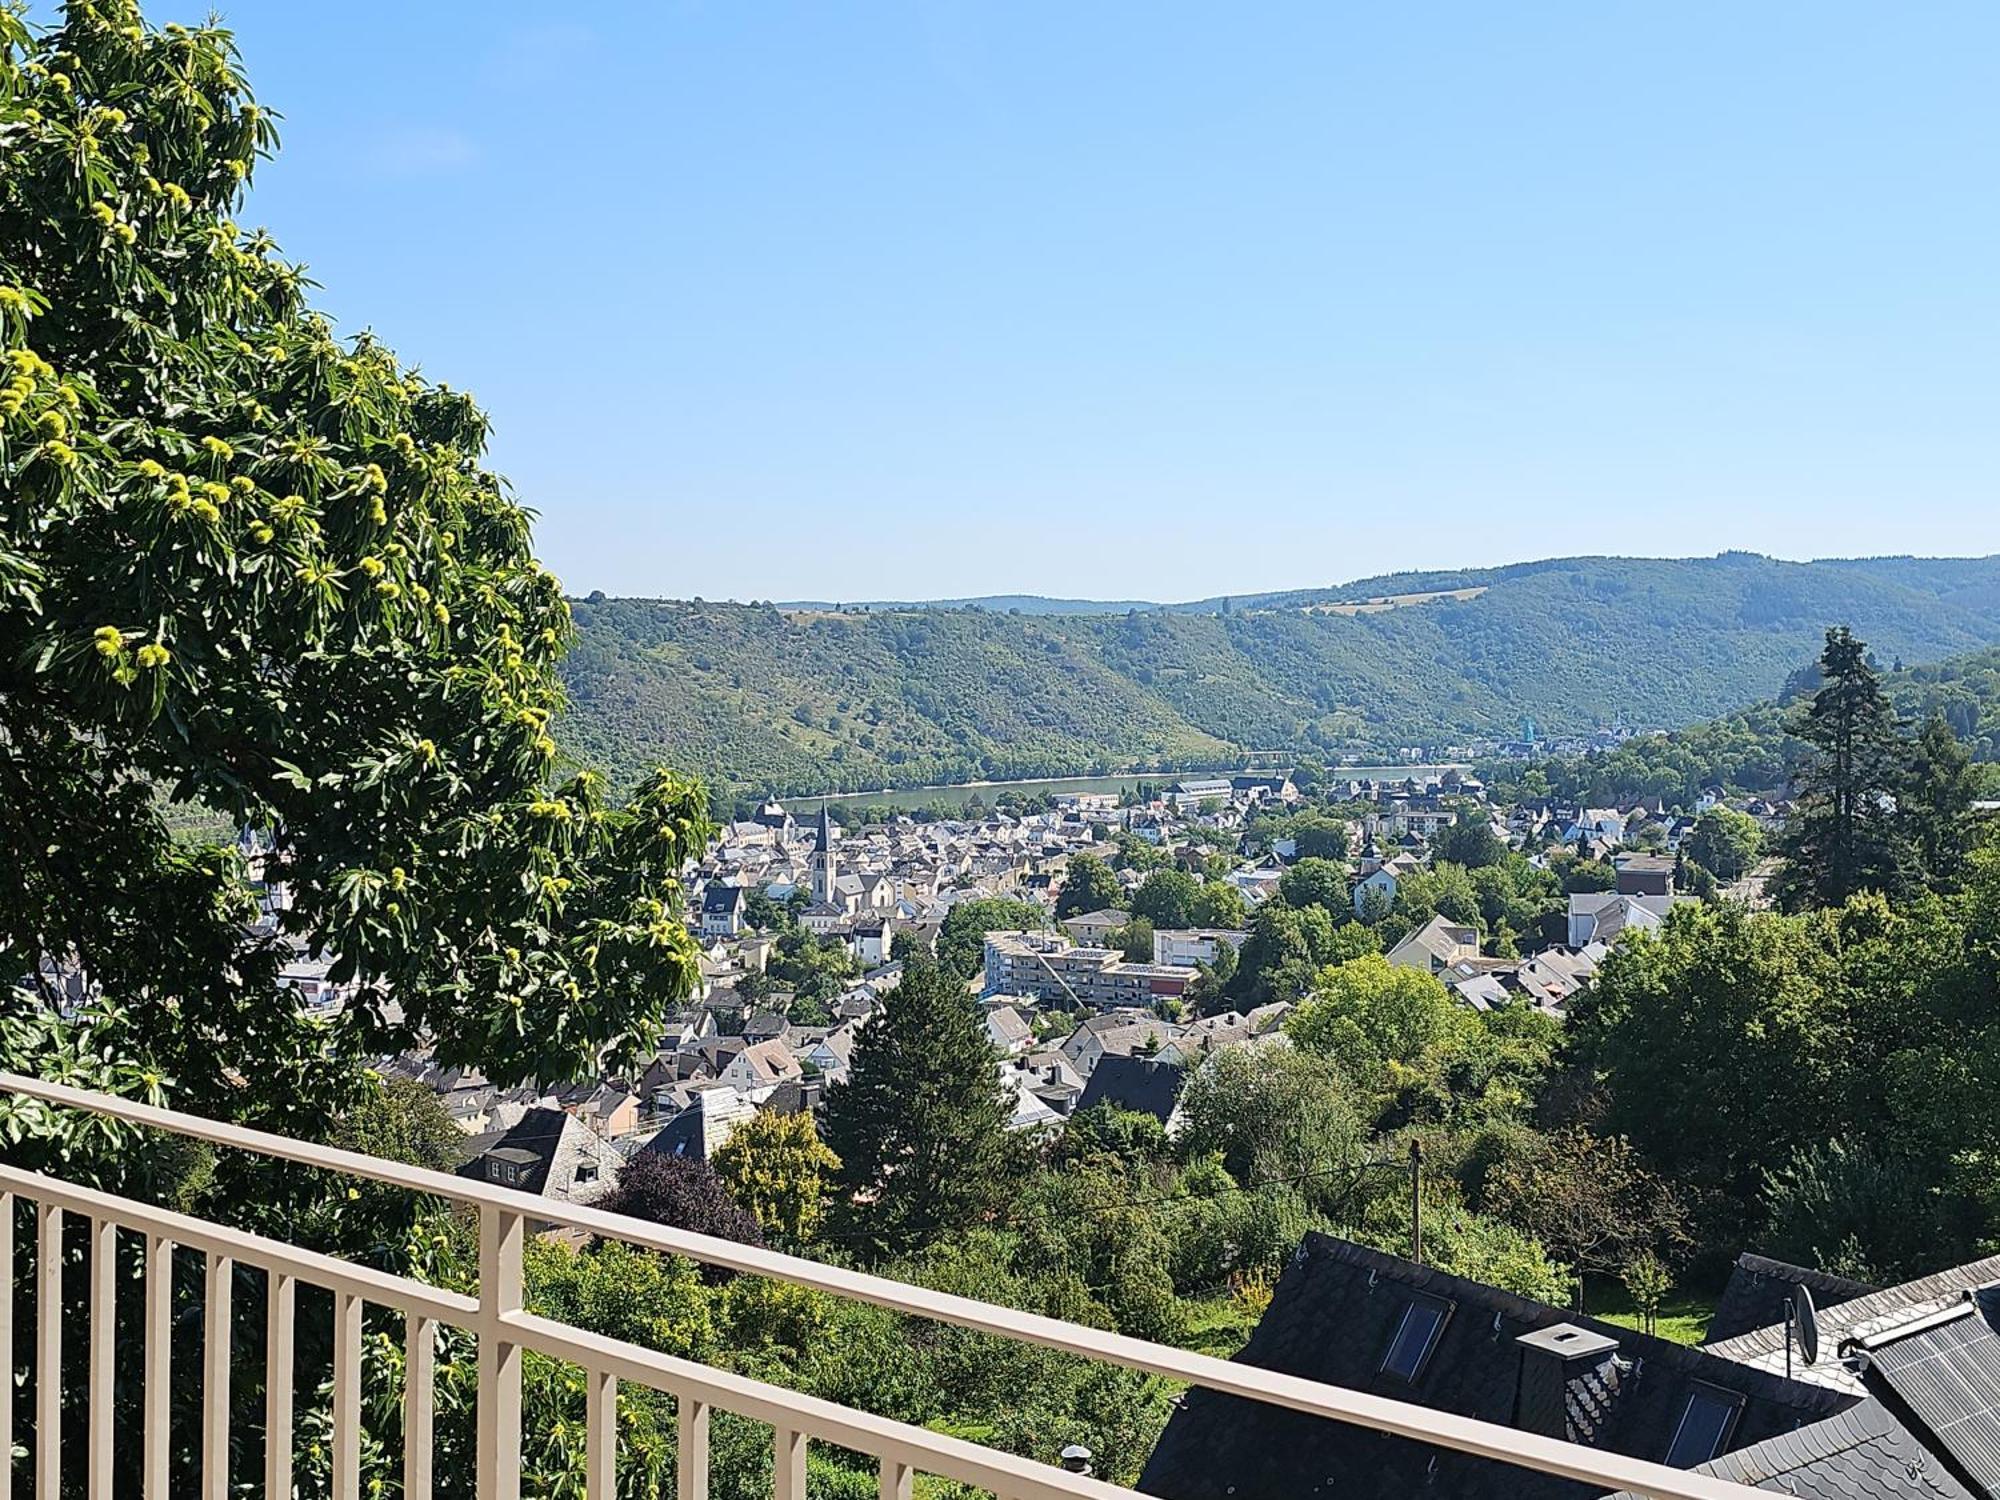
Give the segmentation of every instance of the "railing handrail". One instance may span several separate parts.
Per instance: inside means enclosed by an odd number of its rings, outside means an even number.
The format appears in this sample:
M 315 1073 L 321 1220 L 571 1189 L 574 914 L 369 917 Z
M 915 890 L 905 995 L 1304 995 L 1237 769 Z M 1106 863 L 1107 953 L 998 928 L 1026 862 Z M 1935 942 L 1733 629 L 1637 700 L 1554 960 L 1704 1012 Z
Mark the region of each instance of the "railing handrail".
M 313 1166 L 541 1223 L 557 1225 L 933 1320 L 1128 1368 L 1237 1397 L 1300 1412 L 1657 1500 L 1762 1500 L 1762 1492 L 1737 1483 L 1436 1409 L 1062 1321 L 816 1261 L 483 1182 L 11 1073 L 0 1072 L 0 1090 L 217 1145 Z
M 680 1398 L 690 1398 L 773 1426 L 790 1426 L 828 1442 L 951 1476 L 1017 1500 L 1137 1500 L 1135 1491 L 891 1418 L 875 1415 L 714 1366 L 709 1366 L 518 1310 L 500 1315 L 499 1321 L 523 1347 Z M 231 1229 L 21 1169 L 0 1165 L 0 1191 L 164 1239 L 176 1246 L 227 1257 L 229 1261 L 292 1275 L 301 1282 L 465 1329 L 476 1329 L 481 1311 L 478 1299 L 304 1249 L 250 1231 Z

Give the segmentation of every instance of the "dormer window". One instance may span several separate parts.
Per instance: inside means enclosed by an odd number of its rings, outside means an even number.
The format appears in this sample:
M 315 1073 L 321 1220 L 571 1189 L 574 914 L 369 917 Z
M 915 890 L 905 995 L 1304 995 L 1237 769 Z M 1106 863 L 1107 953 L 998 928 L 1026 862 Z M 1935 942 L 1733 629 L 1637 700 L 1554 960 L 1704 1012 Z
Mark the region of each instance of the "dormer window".
M 1698 1383 L 1693 1388 L 1664 1461 L 1671 1467 L 1688 1468 L 1707 1462 L 1722 1452 L 1736 1424 L 1745 1403 L 1743 1395 L 1716 1387 Z
M 1405 1306 L 1380 1367 L 1381 1372 L 1414 1385 L 1428 1363 L 1451 1311 L 1452 1303 L 1425 1296 L 1412 1297 Z

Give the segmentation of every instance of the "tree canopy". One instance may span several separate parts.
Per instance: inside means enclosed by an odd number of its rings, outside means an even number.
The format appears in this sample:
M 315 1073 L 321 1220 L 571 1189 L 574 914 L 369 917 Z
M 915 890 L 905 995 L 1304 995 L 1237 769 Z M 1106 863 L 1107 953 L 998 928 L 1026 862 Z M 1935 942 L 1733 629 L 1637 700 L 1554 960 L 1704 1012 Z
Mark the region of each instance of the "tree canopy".
M 1090 853 L 1079 853 L 1070 859 L 1063 884 L 1058 892 L 1055 915 L 1058 920 L 1083 913 L 1118 907 L 1123 904 L 1123 891 L 1115 873 L 1103 859 Z
M 93 1054 L 138 1058 L 197 1108 L 322 1111 L 358 1053 L 430 1041 L 441 1063 L 478 1063 L 497 1079 L 567 1076 L 642 1054 L 697 976 L 675 873 L 706 839 L 705 796 L 696 782 L 657 772 L 622 809 L 594 773 L 567 768 L 550 730 L 563 702 L 556 666 L 573 633 L 559 584 L 531 555 L 528 515 L 482 462 L 488 421 L 467 396 L 416 374 L 370 337 L 339 341 L 269 237 L 232 219 L 276 135 L 219 28 L 149 30 L 128 0 L 101 0 L 40 35 L 0 11 L 0 754 L 0 979 L 25 986 L 8 1005 L 38 1006 L 43 965 L 73 958 L 104 999 L 75 1018 Z M 276 934 L 249 939 L 257 894 L 234 850 L 175 843 L 160 797 L 209 805 L 269 839 L 260 874 L 292 895 Z M 331 1026 L 305 1019 L 276 974 L 291 938 L 337 958 L 333 979 L 358 983 L 361 1000 Z
M 985 935 L 991 931 L 1034 930 L 1047 926 L 1044 909 L 1031 903 L 1000 897 L 987 897 L 957 903 L 950 908 L 940 928 L 936 946 L 936 964 L 947 975 L 959 981 L 969 980 L 980 971 L 983 961 Z
M 1762 831 L 1756 820 L 1741 812 L 1717 805 L 1702 812 L 1689 836 L 1685 852 L 1689 858 L 1722 881 L 1739 880 L 1756 861 L 1762 846 Z

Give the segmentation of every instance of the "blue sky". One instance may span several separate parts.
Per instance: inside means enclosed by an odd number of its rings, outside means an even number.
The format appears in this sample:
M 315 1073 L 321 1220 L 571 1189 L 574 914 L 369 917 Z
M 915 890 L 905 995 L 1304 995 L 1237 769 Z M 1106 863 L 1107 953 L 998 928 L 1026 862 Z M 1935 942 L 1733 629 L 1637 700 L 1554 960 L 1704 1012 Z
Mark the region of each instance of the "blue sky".
M 262 169 L 248 213 L 308 265 L 343 328 L 370 326 L 434 377 L 474 389 L 495 417 L 495 460 L 540 515 L 539 549 L 573 590 L 738 598 L 931 597 L 994 591 L 1173 599 L 1575 552 L 1970 553 L 2000 550 L 2000 193 L 2000 8 L 1987 3 L 1444 4 L 680 3 L 513 4 L 511 0 L 219 0 L 262 100 L 283 112 L 284 154 Z M 208 4 L 149 2 L 150 18 L 197 20 Z

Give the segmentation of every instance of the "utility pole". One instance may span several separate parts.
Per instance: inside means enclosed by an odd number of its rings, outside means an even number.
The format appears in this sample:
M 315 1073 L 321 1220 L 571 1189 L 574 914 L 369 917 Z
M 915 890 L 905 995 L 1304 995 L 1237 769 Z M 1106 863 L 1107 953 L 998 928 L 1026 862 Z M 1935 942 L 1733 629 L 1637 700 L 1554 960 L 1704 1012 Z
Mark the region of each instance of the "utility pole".
M 1422 1185 L 1422 1149 L 1420 1140 L 1413 1138 L 1410 1143 L 1409 1162 L 1410 1192 L 1410 1234 L 1412 1263 L 1423 1265 L 1421 1191 Z

